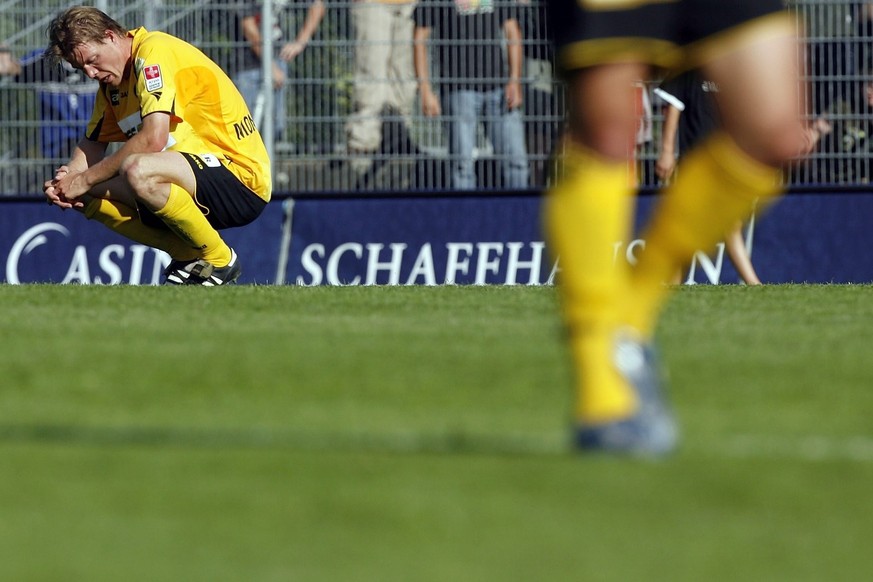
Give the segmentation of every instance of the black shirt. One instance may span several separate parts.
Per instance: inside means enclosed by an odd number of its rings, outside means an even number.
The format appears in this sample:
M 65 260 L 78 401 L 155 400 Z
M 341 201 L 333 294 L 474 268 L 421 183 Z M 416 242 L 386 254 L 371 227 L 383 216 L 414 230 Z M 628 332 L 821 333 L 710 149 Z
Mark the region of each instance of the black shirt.
M 512 0 L 422 0 L 416 7 L 413 18 L 417 27 L 431 28 L 431 54 L 436 68 L 435 79 L 441 86 L 456 90 L 461 89 L 485 90 L 497 88 L 506 83 L 508 72 L 503 46 L 505 37 L 503 26 L 510 19 L 517 20 L 516 3 Z
M 719 90 L 716 84 L 703 78 L 697 72 L 691 71 L 667 80 L 658 89 L 659 96 L 672 105 L 678 105 L 671 100 L 676 100 L 684 106 L 680 116 L 677 134 L 679 155 L 682 156 L 719 126 L 720 118 L 715 95 Z

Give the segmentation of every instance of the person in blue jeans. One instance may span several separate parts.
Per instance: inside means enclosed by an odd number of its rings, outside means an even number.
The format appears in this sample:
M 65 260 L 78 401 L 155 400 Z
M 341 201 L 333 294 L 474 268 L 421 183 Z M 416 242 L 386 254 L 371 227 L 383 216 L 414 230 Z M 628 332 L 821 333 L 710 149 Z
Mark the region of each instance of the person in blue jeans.
M 237 18 L 239 27 L 240 40 L 246 44 L 241 44 L 232 79 L 249 107 L 256 124 L 260 126 L 265 114 L 262 94 L 263 84 L 263 74 L 261 62 L 262 39 L 261 34 L 261 13 L 262 3 L 258 1 L 251 1 L 241 5 Z M 273 120 L 276 139 L 282 139 L 287 123 L 286 107 L 288 63 L 302 53 L 315 33 L 327 10 L 322 0 L 312 0 L 308 5 L 304 22 L 294 39 L 284 41 L 273 60 L 272 75 L 273 86 L 275 90 Z M 283 30 L 276 24 L 273 31 L 273 41 L 282 41 Z M 288 0 L 284 0 L 275 4 L 280 9 L 287 7 Z
M 468 190 L 477 188 L 474 154 L 480 121 L 484 127 L 500 166 L 503 187 L 509 189 L 526 189 L 529 185 L 529 169 L 521 109 L 523 94 L 521 83 L 522 61 L 522 36 L 514 2 L 496 0 L 423 0 L 416 7 L 413 17 L 416 26 L 414 34 L 414 61 L 423 115 L 430 117 L 443 115 L 448 136 L 451 165 L 451 186 L 456 189 Z M 435 69 L 432 82 L 429 50 L 434 57 Z M 435 85 L 440 88 L 444 101 L 435 92 Z

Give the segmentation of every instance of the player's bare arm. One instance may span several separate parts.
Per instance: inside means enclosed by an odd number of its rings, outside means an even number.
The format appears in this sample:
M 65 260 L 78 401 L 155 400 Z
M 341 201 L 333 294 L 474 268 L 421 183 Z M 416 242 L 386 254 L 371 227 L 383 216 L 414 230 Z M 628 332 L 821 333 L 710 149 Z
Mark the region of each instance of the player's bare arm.
M 430 82 L 430 69 L 427 43 L 431 36 L 431 32 L 430 28 L 424 27 L 416 27 L 414 31 L 414 35 L 413 39 L 414 43 L 414 68 L 418 83 L 422 112 L 427 117 L 435 117 L 441 115 L 441 105 L 438 97 L 434 92 Z
M 75 206 L 57 192 L 56 187 L 59 181 L 69 174 L 76 174 L 86 171 L 88 167 L 97 163 L 104 157 L 107 145 L 83 138 L 74 150 L 69 161 L 56 169 L 53 177 L 44 183 L 43 188 L 49 204 L 57 205 L 63 209 L 84 206 L 80 201 Z
M 507 57 L 509 69 L 509 78 L 505 87 L 505 96 L 507 107 L 511 110 L 521 107 L 523 100 L 523 93 L 520 82 L 522 71 L 523 54 L 522 49 L 522 35 L 520 25 L 516 19 L 508 19 L 504 25 L 504 30 L 507 41 Z
M 100 162 L 105 156 L 107 144 L 98 142 L 83 138 L 77 145 L 73 152 L 69 161 L 64 165 L 59 167 L 56 171 L 55 180 L 60 180 L 65 174 L 74 174 L 84 172 L 90 167 Z
M 169 114 L 162 112 L 155 112 L 145 117 L 139 132 L 134 135 L 116 152 L 87 167 L 84 171 L 66 173 L 55 185 L 55 193 L 68 201 L 73 201 L 89 192 L 96 186 L 118 175 L 119 171 L 124 160 L 134 154 L 153 153 L 161 152 L 167 145 L 169 136 L 170 118 Z

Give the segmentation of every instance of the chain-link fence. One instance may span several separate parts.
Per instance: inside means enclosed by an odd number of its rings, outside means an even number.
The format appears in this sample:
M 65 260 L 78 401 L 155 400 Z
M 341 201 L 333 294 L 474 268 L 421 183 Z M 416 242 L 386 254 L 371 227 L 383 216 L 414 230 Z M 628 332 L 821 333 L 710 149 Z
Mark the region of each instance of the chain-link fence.
M 246 24 L 261 25 L 257 4 L 227 0 L 107 0 L 93 3 L 127 26 L 163 30 L 192 42 L 219 63 L 243 89 L 255 115 L 272 121 L 275 189 L 280 192 L 335 192 L 542 188 L 550 178 L 554 148 L 564 115 L 563 88 L 554 76 L 541 0 L 486 0 L 456 3 L 462 9 L 483 11 L 475 26 L 460 30 L 450 17 L 455 1 L 419 0 L 418 4 L 340 0 L 272 1 L 275 91 L 275 109 L 267 112 L 260 77 L 263 68 L 251 51 Z M 71 3 L 54 0 L 0 0 L 0 40 L 21 63 L 21 71 L 0 79 L 0 194 L 39 194 L 43 181 L 66 159 L 88 120 L 96 84 L 75 70 L 52 66 L 40 59 L 48 21 Z M 793 187 L 850 187 L 869 183 L 871 171 L 871 43 L 873 39 L 873 3 L 797 0 L 791 3 L 805 38 L 810 90 L 807 112 L 810 120 L 824 116 L 833 128 L 809 158 L 786 169 L 786 181 Z M 663 103 L 651 96 L 654 85 L 644 87 L 651 104 L 650 131 L 638 147 L 640 185 L 653 187 Z M 503 97 L 507 80 L 518 73 L 524 103 L 520 115 L 510 116 L 486 97 L 482 103 L 465 102 L 464 88 Z M 413 21 L 428 30 L 428 50 L 417 55 L 413 41 Z M 420 85 L 423 76 L 429 79 L 442 110 L 436 116 Z M 508 19 L 518 22 L 522 50 L 510 59 L 513 37 L 505 25 Z M 472 106 L 482 106 L 478 119 L 467 115 Z M 510 66 L 513 59 L 521 61 L 517 71 Z

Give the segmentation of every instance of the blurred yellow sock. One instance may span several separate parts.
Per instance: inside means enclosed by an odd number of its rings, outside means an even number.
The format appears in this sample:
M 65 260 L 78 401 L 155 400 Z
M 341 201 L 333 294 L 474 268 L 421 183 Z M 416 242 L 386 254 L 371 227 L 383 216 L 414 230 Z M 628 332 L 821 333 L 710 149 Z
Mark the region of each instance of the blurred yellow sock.
M 177 236 L 174 232 L 153 227 L 145 224 L 141 221 L 137 210 L 119 202 L 101 198 L 94 198 L 85 205 L 84 214 L 88 219 L 95 220 L 127 238 L 144 245 L 166 251 L 173 259 L 185 261 L 199 257 L 199 252 Z
M 551 252 L 559 258 L 559 287 L 565 319 L 571 335 L 570 345 L 577 381 L 575 415 L 577 419 L 589 422 L 606 421 L 629 415 L 637 406 L 636 397 L 612 366 L 613 337 L 620 321 L 628 279 L 627 265 L 624 261 L 614 262 L 614 244 L 618 241 L 627 242 L 634 205 L 634 193 L 628 164 L 624 162 L 611 162 L 577 146 L 569 147 L 565 160 L 565 173 L 560 182 L 548 195 L 545 202 L 544 217 Z
M 193 247 L 199 250 L 202 258 L 217 267 L 225 267 L 231 260 L 231 250 L 218 233 L 211 225 L 188 193 L 178 185 L 172 184 L 169 197 L 166 206 L 154 212 L 176 233 Z
M 649 227 L 643 236 L 647 246 L 631 275 L 631 290 L 628 296 L 628 324 L 647 337 L 653 336 L 659 314 L 670 290 L 666 284 L 672 281 L 678 271 L 686 266 L 697 249 L 708 253 L 738 221 L 746 219 L 757 197 L 764 206 L 781 192 L 778 170 L 758 162 L 745 154 L 727 134 L 719 132 L 713 135 L 683 159 L 676 179 L 662 196 Z

